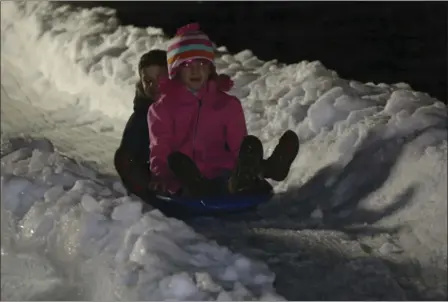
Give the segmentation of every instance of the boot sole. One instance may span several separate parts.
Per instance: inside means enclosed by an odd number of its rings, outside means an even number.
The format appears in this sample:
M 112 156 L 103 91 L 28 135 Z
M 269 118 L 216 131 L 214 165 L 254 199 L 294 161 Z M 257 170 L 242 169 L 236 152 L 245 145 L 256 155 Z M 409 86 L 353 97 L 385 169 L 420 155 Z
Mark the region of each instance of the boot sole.
M 258 180 L 260 182 L 260 176 L 262 171 L 263 149 L 262 144 L 259 139 L 254 136 L 247 136 L 244 140 L 241 146 L 237 166 L 234 174 L 230 180 L 230 191 L 233 193 L 244 191 L 254 187 Z
M 295 133 L 288 129 L 280 139 L 277 148 L 275 148 L 272 154 L 268 160 L 274 162 L 276 171 L 281 171 L 278 173 L 276 173 L 270 178 L 276 181 L 283 181 L 288 176 L 290 169 L 291 165 L 297 156 L 299 151 L 300 145 L 299 139 Z M 288 149 L 286 150 L 281 146 L 287 146 Z

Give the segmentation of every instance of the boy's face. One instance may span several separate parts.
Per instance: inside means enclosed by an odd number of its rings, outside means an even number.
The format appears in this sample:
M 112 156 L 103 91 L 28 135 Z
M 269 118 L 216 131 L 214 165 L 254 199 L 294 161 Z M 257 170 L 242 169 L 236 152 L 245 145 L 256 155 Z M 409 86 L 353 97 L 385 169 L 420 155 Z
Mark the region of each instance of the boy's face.
M 186 62 L 182 64 L 179 73 L 180 73 L 180 77 L 183 83 L 189 88 L 193 90 L 198 90 L 203 87 L 203 86 L 208 80 L 210 76 L 211 72 L 211 63 L 206 60 L 197 59 L 195 60 L 191 60 Z
M 159 94 L 159 80 L 161 76 L 167 76 L 168 74 L 167 67 L 159 66 L 155 65 L 151 65 L 142 69 L 141 74 L 141 79 L 143 90 L 146 95 L 154 100 L 156 100 Z

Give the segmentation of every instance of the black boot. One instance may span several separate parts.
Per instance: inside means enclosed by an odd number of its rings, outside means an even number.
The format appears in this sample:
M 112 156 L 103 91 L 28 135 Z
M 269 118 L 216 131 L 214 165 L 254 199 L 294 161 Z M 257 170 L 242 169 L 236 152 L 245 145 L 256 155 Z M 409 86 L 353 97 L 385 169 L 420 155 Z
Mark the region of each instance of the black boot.
M 299 139 L 296 133 L 288 129 L 281 137 L 271 156 L 263 162 L 263 175 L 265 178 L 269 178 L 276 181 L 282 181 L 288 176 L 292 162 L 294 161 L 298 153 L 299 149 Z
M 260 188 L 260 183 L 261 185 L 264 181 L 262 174 L 263 147 L 261 141 L 256 137 L 251 135 L 247 135 L 242 142 L 236 167 L 229 180 L 229 190 L 231 194 L 246 192 L 253 192 Z
M 209 185 L 210 181 L 204 177 L 199 169 L 192 159 L 186 155 L 180 152 L 172 152 L 168 157 L 168 165 L 170 169 L 181 183 L 182 185 L 182 195 L 194 197 L 203 197 L 212 194 L 211 189 Z

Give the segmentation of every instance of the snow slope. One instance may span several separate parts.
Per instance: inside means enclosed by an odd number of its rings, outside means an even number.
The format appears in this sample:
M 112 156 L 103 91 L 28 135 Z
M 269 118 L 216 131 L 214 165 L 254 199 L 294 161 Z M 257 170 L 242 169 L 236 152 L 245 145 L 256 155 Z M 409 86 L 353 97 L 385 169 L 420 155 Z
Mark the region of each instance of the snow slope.
M 229 74 L 237 84 L 232 93 L 241 98 L 246 114 L 249 131 L 263 139 L 267 156 L 284 130 L 289 127 L 298 133 L 302 142 L 300 153 L 286 182 L 274 184 L 279 196 L 254 214 L 223 221 L 205 219 L 191 226 L 160 216 L 156 211 L 141 215 L 141 205 L 135 199 L 124 197 L 115 177 L 103 177 L 102 173 L 113 173 L 112 158 L 125 122 L 132 109 L 133 86 L 137 78 L 135 67 L 140 55 L 151 48 L 166 48 L 166 39 L 160 29 L 119 26 L 113 10 L 102 8 L 85 10 L 48 2 L 1 2 L 2 72 L 2 217 L 11 227 L 2 227 L 2 298 L 46 298 L 73 294 L 78 299 L 203 299 L 207 297 L 239 300 L 247 297 L 280 298 L 272 289 L 273 275 L 266 266 L 252 259 L 263 260 L 276 275 L 275 286 L 278 293 L 290 300 L 387 299 L 446 299 L 447 243 L 447 112 L 444 104 L 402 83 L 392 85 L 367 83 L 345 80 L 318 62 L 302 62 L 288 66 L 259 60 L 248 50 L 235 55 L 224 54 L 217 59 L 218 71 Z M 50 139 L 54 146 L 46 141 L 30 143 L 16 138 L 23 135 Z M 11 289 L 25 278 L 31 287 L 22 293 Z M 61 154 L 83 161 L 82 165 L 70 161 Z M 211 243 L 210 238 L 235 252 Z M 18 259 L 28 261 L 23 269 Z

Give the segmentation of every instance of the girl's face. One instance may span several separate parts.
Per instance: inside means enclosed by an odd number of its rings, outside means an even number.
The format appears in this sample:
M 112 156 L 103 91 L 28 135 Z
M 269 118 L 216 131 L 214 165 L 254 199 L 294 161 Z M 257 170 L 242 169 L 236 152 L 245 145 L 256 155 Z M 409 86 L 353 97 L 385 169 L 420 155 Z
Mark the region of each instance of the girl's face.
M 201 59 L 195 59 L 183 63 L 180 67 L 179 73 L 181 81 L 190 89 L 194 90 L 198 90 L 203 87 L 203 86 L 208 80 L 210 76 L 211 72 L 211 64 L 209 61 Z
M 146 95 L 154 100 L 158 98 L 159 92 L 159 87 L 158 83 L 161 76 L 167 76 L 168 72 L 166 67 L 154 65 L 146 67 L 141 70 L 141 80 L 143 89 Z

